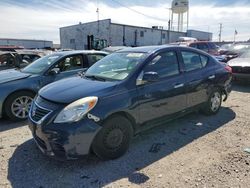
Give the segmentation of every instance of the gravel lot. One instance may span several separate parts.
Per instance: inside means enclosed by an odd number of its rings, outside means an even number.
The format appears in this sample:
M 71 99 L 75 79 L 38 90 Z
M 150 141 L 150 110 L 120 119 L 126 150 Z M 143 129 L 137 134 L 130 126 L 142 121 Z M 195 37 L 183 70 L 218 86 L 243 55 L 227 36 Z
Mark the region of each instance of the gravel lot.
M 182 118 L 143 133 L 135 138 L 129 151 L 126 155 L 119 159 L 112 161 L 101 161 L 94 156 L 89 156 L 84 159 L 77 161 L 60 162 L 46 157 L 38 150 L 32 138 L 26 122 L 20 123 L 13 123 L 4 120 L 0 120 L 0 187 L 36 187 L 40 188 L 55 187 L 157 187 L 250 187 L 250 155 L 243 150 L 250 147 L 250 85 L 235 85 L 228 101 L 224 103 L 220 113 L 215 116 L 209 117 L 197 113 L 191 114 Z

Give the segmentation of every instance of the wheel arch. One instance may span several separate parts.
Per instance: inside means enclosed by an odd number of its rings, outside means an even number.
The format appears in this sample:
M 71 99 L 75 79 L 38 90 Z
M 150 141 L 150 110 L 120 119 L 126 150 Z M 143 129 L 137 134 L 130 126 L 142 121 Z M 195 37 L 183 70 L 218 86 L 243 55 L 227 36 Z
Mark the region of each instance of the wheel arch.
M 106 117 L 104 121 L 115 116 L 120 116 L 124 117 L 129 120 L 131 124 L 133 129 L 133 133 L 135 134 L 137 130 L 137 126 L 135 118 L 130 114 L 128 112 L 122 111 L 118 111 L 120 112 L 117 112 L 110 114 Z
M 16 93 L 21 92 L 28 92 L 32 93 L 35 97 L 36 93 L 34 90 L 30 89 L 19 89 L 21 90 L 16 90 L 12 92 L 4 99 L 2 107 L 2 111 L 5 116 L 6 111 L 5 113 L 5 108 L 6 102 L 8 99 L 10 97 Z

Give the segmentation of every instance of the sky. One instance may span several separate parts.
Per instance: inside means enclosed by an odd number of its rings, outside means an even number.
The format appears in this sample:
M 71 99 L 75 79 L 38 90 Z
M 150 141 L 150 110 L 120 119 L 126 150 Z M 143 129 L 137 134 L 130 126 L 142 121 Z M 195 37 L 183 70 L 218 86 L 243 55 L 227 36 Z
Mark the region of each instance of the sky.
M 78 24 L 80 22 L 88 22 L 97 20 L 97 7 L 99 7 L 99 19 L 110 19 L 115 23 L 134 25 L 149 27 L 156 25 L 163 26 L 167 29 L 169 17 L 169 9 L 171 6 L 171 0 L 83 0 L 0 0 L 0 38 L 15 38 L 34 39 L 51 40 L 55 43 L 60 43 L 59 30 L 60 27 Z M 219 29 L 219 24 L 222 23 L 222 40 L 233 40 L 235 31 L 237 30 L 236 40 L 246 40 L 250 39 L 250 0 L 241 0 L 237 1 L 227 0 L 190 0 L 189 21 L 189 29 L 195 29 L 212 32 L 214 41 L 218 41 Z M 176 20 L 173 24 L 176 25 Z

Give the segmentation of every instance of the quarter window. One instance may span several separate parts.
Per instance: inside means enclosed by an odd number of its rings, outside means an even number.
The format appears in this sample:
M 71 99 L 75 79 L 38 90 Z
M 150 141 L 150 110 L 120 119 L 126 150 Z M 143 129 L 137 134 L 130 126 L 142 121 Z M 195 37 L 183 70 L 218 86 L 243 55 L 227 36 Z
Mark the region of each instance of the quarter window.
M 200 54 L 201 62 L 203 67 L 207 67 L 206 66 L 208 63 L 209 58 L 205 56 L 201 55 Z
M 194 70 L 201 69 L 203 67 L 202 64 L 201 59 L 199 54 L 191 52 L 183 51 L 181 52 L 183 60 L 183 61 L 185 65 L 186 71 L 189 72 Z
M 179 74 L 179 67 L 177 57 L 175 52 L 163 52 L 165 53 L 161 53 L 158 55 L 148 64 L 144 70 L 144 72 L 157 72 L 160 78 L 172 76 Z

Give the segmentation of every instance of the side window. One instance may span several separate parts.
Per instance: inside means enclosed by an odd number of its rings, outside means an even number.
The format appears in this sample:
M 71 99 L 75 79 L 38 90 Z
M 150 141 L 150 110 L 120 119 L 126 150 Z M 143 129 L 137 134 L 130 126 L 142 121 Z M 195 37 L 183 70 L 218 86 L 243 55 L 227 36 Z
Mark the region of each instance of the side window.
M 105 55 L 101 54 L 88 54 L 87 56 L 89 64 L 89 66 L 91 66 L 98 61 L 105 57 Z
M 208 65 L 209 58 L 205 56 L 201 55 L 200 56 L 201 62 L 203 67 L 206 67 L 207 63 Z
M 80 69 L 84 67 L 82 67 L 83 61 L 82 55 L 76 55 L 74 56 L 69 56 L 60 61 L 55 67 L 60 69 L 61 72 L 69 71 L 74 70 Z
M 208 43 L 209 47 L 210 48 L 214 50 L 218 49 L 219 47 L 215 44 L 211 42 Z
M 189 45 L 190 47 L 194 48 L 198 48 L 197 45 L 198 44 L 193 43 Z
M 200 55 L 196 53 L 186 51 L 182 51 L 181 53 L 182 55 L 183 61 L 185 65 L 186 71 L 189 72 L 197 69 L 201 69 L 203 67 L 201 61 Z
M 209 50 L 208 45 L 204 43 L 199 43 L 198 45 L 198 49 L 208 52 Z
M 160 78 L 168 77 L 171 76 L 179 74 L 179 67 L 177 57 L 175 52 L 169 51 L 171 52 L 165 52 L 161 53 L 158 55 L 145 67 L 144 72 L 157 72 Z

